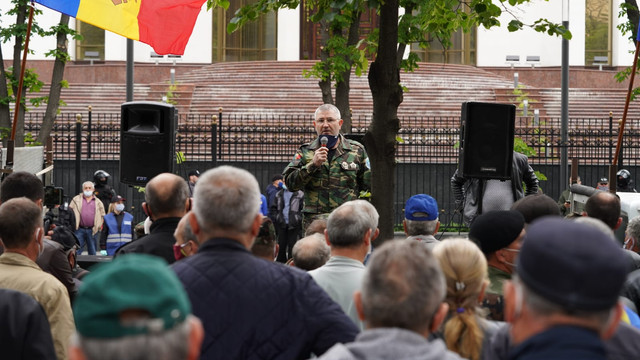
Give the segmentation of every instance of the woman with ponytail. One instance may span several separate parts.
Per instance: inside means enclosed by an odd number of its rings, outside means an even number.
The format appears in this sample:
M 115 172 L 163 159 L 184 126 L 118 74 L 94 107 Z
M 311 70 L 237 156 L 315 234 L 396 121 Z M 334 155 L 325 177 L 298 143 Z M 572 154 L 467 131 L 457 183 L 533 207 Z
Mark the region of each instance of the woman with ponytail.
M 433 251 L 440 264 L 446 279 L 447 289 L 446 302 L 449 306 L 449 313 L 439 332 L 434 335 L 443 339 L 449 349 L 470 360 L 482 360 L 482 347 L 499 327 L 498 323 L 485 319 L 481 312 L 480 304 L 484 295 L 485 289 L 489 283 L 487 272 L 487 263 L 484 255 L 477 245 L 466 239 L 447 239 L 436 245 Z

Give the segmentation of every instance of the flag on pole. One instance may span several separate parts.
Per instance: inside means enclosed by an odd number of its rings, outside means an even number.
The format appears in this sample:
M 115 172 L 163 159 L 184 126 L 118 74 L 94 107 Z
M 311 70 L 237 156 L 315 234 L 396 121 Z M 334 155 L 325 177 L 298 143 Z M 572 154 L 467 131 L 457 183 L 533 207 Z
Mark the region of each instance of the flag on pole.
M 193 30 L 198 15 L 205 0 L 36 0 L 34 1 L 56 11 L 63 13 L 89 24 L 150 45 L 156 53 L 162 55 L 169 54 L 182 55 Z

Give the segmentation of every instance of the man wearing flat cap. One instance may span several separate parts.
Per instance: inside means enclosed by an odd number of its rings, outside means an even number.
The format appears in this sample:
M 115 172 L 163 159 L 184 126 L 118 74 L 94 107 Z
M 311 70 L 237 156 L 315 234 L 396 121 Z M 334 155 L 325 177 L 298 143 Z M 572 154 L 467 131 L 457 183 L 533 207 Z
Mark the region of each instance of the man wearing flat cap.
M 482 306 L 490 310 L 489 319 L 500 321 L 504 321 L 503 310 L 503 283 L 510 279 L 515 270 L 515 264 L 525 232 L 524 230 L 525 222 L 524 216 L 519 211 L 509 210 L 507 211 L 491 211 L 478 216 L 470 228 L 469 238 L 477 244 L 485 255 L 487 261 L 490 284 L 486 291 L 486 295 Z
M 434 236 L 438 231 L 440 224 L 438 217 L 438 206 L 436 200 L 430 196 L 425 194 L 418 194 L 409 198 L 406 203 L 404 211 L 405 217 L 403 224 L 404 231 L 407 236 L 407 240 L 413 240 L 422 242 L 431 250 L 439 242 Z
M 528 227 L 518 261 L 517 272 L 513 279 L 505 284 L 505 317 L 511 324 L 511 341 L 515 346 L 510 350 L 509 359 L 546 359 L 606 359 L 607 355 L 602 340 L 611 337 L 617 328 L 623 308 L 618 299 L 627 271 L 624 253 L 608 234 L 594 230 L 587 225 L 556 218 L 542 218 Z
M 168 267 L 167 263 L 160 258 L 145 254 L 129 254 L 114 259 L 113 262 L 103 264 L 86 276 L 74 306 L 74 315 L 77 326 L 77 334 L 72 340 L 70 360 L 135 359 L 174 359 L 179 360 L 198 359 L 204 332 L 201 322 L 191 313 L 191 305 L 188 297 L 178 278 Z

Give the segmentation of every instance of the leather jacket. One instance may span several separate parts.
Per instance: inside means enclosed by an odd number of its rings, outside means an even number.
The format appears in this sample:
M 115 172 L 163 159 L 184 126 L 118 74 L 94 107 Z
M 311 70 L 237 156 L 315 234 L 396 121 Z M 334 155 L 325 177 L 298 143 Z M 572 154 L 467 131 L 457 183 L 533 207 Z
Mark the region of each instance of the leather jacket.
M 458 168 L 451 179 L 451 187 L 456 203 L 456 208 L 463 211 L 464 223 L 469 226 L 472 223 L 476 216 L 482 213 L 482 202 L 481 202 L 486 184 L 486 180 L 477 178 L 469 178 L 458 176 Z M 511 176 L 512 194 L 514 202 L 527 195 L 536 194 L 538 191 L 538 180 L 532 168 L 528 163 L 528 158 L 522 154 L 514 152 L 512 170 Z M 523 189 L 523 182 L 527 188 Z

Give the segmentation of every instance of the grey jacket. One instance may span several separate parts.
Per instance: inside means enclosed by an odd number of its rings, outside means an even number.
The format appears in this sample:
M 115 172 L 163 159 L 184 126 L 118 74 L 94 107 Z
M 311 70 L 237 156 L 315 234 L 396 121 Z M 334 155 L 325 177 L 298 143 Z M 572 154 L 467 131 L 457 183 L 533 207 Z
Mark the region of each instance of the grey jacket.
M 486 184 L 486 180 L 477 178 L 469 178 L 458 176 L 458 168 L 451 179 L 451 188 L 457 205 L 462 206 L 465 224 L 470 225 L 478 214 L 482 213 L 482 201 L 483 194 Z M 511 180 L 513 201 L 515 202 L 526 195 L 536 194 L 538 191 L 538 180 L 532 168 L 528 163 L 528 158 L 522 154 L 515 152 L 513 154 L 513 160 Z M 523 182 L 526 187 L 526 194 L 523 188 Z
M 346 344 L 336 344 L 318 359 L 345 360 L 361 360 L 365 359 L 386 360 L 458 360 L 462 359 L 456 354 L 447 350 L 443 341 L 438 339 L 434 340 L 428 340 L 416 333 L 408 330 L 397 328 L 377 328 L 364 331 L 357 336 L 354 342 Z

